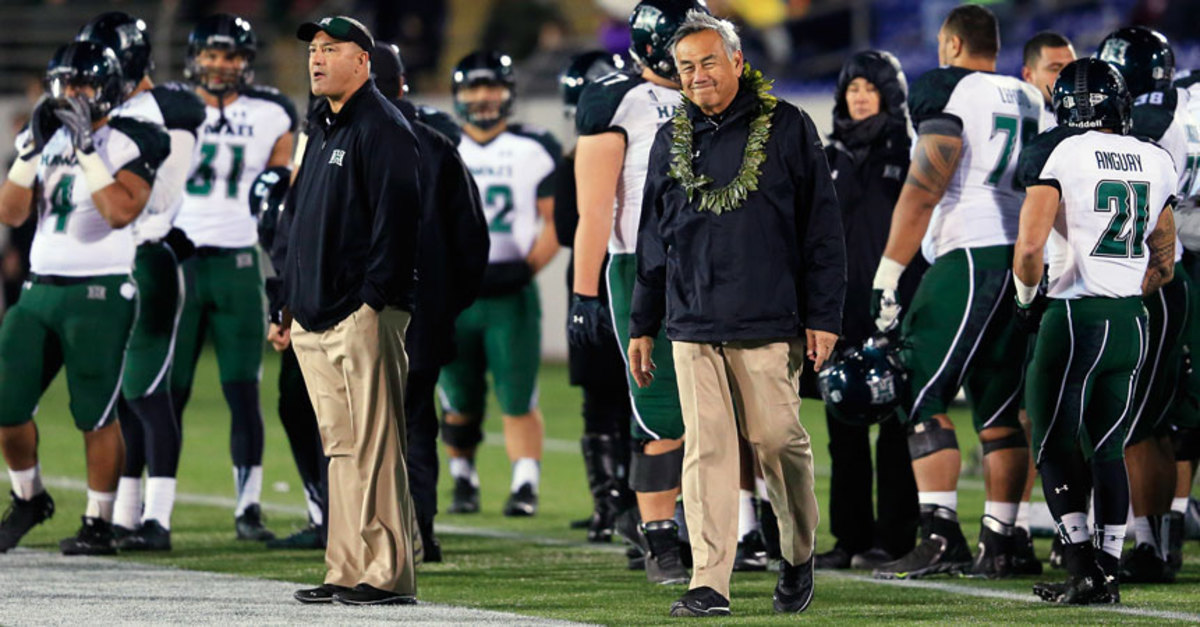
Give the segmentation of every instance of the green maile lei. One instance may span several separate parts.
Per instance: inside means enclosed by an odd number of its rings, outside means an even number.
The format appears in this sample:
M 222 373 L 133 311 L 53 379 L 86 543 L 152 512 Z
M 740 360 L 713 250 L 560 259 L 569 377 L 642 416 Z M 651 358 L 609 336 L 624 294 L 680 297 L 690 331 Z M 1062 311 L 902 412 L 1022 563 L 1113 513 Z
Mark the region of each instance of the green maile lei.
M 673 131 L 671 150 L 671 165 L 668 174 L 679 183 L 685 192 L 689 203 L 698 191 L 700 198 L 698 211 L 711 211 L 717 215 L 736 209 L 744 203 L 749 193 L 757 190 L 762 165 L 766 160 L 765 146 L 770 136 L 773 111 L 777 104 L 777 99 L 771 92 L 773 81 L 764 78 L 761 71 L 753 70 L 747 62 L 742 73 L 743 87 L 755 92 L 760 104 L 760 111 L 750 124 L 748 137 L 741 165 L 735 178 L 720 189 L 705 189 L 713 180 L 707 175 L 696 175 L 693 168 L 694 140 L 694 125 L 683 104 L 677 107 L 672 121 Z

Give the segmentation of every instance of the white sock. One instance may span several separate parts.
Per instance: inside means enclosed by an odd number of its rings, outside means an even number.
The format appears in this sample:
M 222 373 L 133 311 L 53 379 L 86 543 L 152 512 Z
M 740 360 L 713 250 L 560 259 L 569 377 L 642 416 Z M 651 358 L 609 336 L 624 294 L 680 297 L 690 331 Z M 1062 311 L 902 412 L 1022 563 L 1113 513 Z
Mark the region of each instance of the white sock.
M 1126 535 L 1127 525 L 1104 525 L 1097 528 L 1096 533 L 1099 537 L 1101 550 L 1117 559 L 1121 557 L 1122 550 Z
M 1182 513 L 1186 515 L 1188 507 L 1189 497 L 1175 497 L 1172 501 L 1171 510 L 1175 512 Z
M 1155 551 L 1161 553 L 1157 534 L 1152 525 L 1148 517 L 1142 516 L 1134 518 L 1133 526 L 1134 538 L 1136 544 L 1147 544 L 1153 547 Z
M 739 541 L 749 533 L 759 529 L 760 525 L 757 517 L 753 500 L 753 494 L 750 490 L 741 489 L 739 492 L 739 501 L 738 534 Z
M 116 492 L 100 492 L 89 489 L 87 491 L 87 503 L 85 512 L 85 516 L 95 518 L 99 518 L 105 521 L 111 522 L 113 517 Z
M 12 490 L 18 499 L 27 501 L 40 494 L 45 491 L 41 480 L 40 463 L 28 469 L 17 471 L 9 470 Z
M 936 505 L 957 512 L 957 495 L 956 491 L 927 492 L 923 491 L 918 491 L 918 500 L 921 505 Z
M 767 489 L 767 485 L 765 479 L 756 477 L 755 482 L 756 493 L 759 499 L 763 501 L 770 502 L 770 500 Z
M 253 466 L 249 467 L 234 467 L 233 471 L 237 496 L 237 504 L 234 513 L 235 517 L 240 517 L 247 507 L 260 503 L 263 479 L 262 466 Z
M 119 481 L 113 513 L 113 524 L 133 531 L 138 527 L 142 512 L 142 485 L 140 477 L 123 477 Z
M 176 490 L 176 479 L 169 477 L 149 477 L 147 481 L 147 487 L 146 506 L 142 521 L 154 519 L 165 529 L 169 530 L 171 526 L 171 520 Z
M 472 459 L 461 457 L 451 457 L 449 460 L 449 470 L 452 477 L 456 479 L 464 478 L 470 480 L 473 486 L 479 487 L 479 479 Z
M 1059 524 L 1059 529 L 1060 535 L 1065 536 L 1065 541 L 1070 544 L 1077 544 L 1091 541 L 1091 536 L 1087 522 L 1087 515 L 1083 512 L 1071 512 L 1063 515 Z
M 985 507 L 984 514 L 992 517 L 1002 523 L 1010 526 L 1015 524 L 1019 508 L 1019 503 L 1012 503 L 989 501 L 985 501 Z
M 320 526 L 324 524 L 323 513 L 321 509 L 321 505 L 318 499 L 306 489 L 305 494 L 307 508 L 310 521 L 315 525 Z
M 1029 501 L 1022 501 L 1018 508 L 1015 525 L 1021 528 L 1028 532 L 1030 531 L 1030 517 L 1031 505 Z
M 524 484 L 531 484 L 535 493 L 539 492 L 538 491 L 540 480 L 540 461 L 533 458 L 520 458 L 512 464 L 512 476 L 510 492 L 515 492 Z

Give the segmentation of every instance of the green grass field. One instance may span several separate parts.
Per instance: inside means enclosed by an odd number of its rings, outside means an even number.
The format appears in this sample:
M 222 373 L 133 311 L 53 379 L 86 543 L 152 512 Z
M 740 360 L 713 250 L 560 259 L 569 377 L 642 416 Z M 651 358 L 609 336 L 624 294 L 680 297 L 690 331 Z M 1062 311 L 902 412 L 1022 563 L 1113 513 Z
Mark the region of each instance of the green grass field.
M 509 483 L 508 465 L 502 446 L 483 446 L 479 458 L 484 511 L 475 515 L 439 515 L 438 522 L 453 529 L 440 532 L 446 562 L 421 566 L 419 595 L 422 600 L 554 618 L 608 624 L 667 622 L 666 609 L 684 589 L 649 586 L 642 573 L 624 570 L 624 558 L 614 548 L 583 544 L 583 532 L 568 529 L 568 522 L 590 513 L 590 500 L 576 443 L 581 431 L 579 391 L 567 385 L 565 367 L 547 364 L 542 371 L 540 385 L 547 437 L 559 441 L 544 454 L 540 513 L 533 519 L 509 520 L 499 514 Z M 1159 623 L 1175 617 L 1179 622 L 1200 622 L 1200 548 L 1190 542 L 1180 582 L 1171 586 L 1125 586 L 1123 610 L 1054 607 L 1028 602 L 1032 578 L 997 582 L 939 578 L 932 585 L 898 586 L 868 581 L 865 574 L 818 573 L 816 599 L 803 618 L 824 623 L 926 621 L 948 622 Z M 260 545 L 234 541 L 232 509 L 182 497 L 173 520 L 173 552 L 166 554 L 130 554 L 119 557 L 169 566 L 299 582 L 320 583 L 324 571 L 321 553 L 309 551 L 268 551 Z M 229 419 L 217 380 L 214 356 L 206 351 L 198 369 L 197 384 L 184 421 L 184 444 L 178 489 L 181 495 L 233 498 L 228 448 Z M 266 359 L 262 396 L 266 427 L 264 502 L 302 511 L 302 492 L 276 412 L 278 359 L 272 352 Z M 61 375 L 43 398 L 38 419 L 41 436 L 41 461 L 46 477 L 83 480 L 82 440 L 68 416 L 66 391 Z M 738 573 L 733 578 L 731 623 L 775 623 L 782 619 L 770 610 L 775 573 Z M 77 530 L 85 499 L 82 490 L 50 487 L 59 509 L 53 520 L 33 530 L 22 546 L 57 551 L 57 541 Z M 811 433 L 818 472 L 817 492 L 824 514 L 828 493 L 827 437 L 820 402 L 805 401 L 801 419 Z M 965 477 L 960 512 L 968 538 L 975 536 L 984 498 L 978 477 Z M 267 524 L 280 535 L 304 525 L 303 516 L 274 513 Z M 818 532 L 818 548 L 833 546 L 827 523 Z M 961 438 L 967 457 L 975 444 L 968 434 Z M 960 409 L 955 416 L 969 434 L 968 417 Z M 449 481 L 443 470 L 442 500 L 448 501 Z M 1044 556 L 1050 540 L 1038 539 L 1038 552 Z M 489 432 L 499 430 L 499 420 L 488 423 Z

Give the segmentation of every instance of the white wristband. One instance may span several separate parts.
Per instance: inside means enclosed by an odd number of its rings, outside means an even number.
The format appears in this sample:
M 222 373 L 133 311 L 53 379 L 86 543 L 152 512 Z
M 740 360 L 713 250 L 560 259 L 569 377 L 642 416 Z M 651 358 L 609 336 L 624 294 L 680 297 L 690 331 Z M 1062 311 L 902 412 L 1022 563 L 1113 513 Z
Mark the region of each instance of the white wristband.
M 116 181 L 107 168 L 101 157 L 96 152 L 88 153 L 76 151 L 77 160 L 80 167 L 83 171 L 91 193 L 96 193 Z
M 19 186 L 27 189 L 31 189 L 36 179 L 39 156 L 34 156 L 27 160 L 19 157 L 15 160 L 8 173 L 7 180 Z
M 1027 285 L 1014 273 L 1013 277 L 1016 289 L 1017 303 L 1023 307 L 1030 305 L 1036 296 L 1038 287 L 1037 285 Z
M 896 290 L 901 276 L 906 266 L 895 261 L 883 255 L 880 260 L 873 282 L 872 288 L 883 290 Z

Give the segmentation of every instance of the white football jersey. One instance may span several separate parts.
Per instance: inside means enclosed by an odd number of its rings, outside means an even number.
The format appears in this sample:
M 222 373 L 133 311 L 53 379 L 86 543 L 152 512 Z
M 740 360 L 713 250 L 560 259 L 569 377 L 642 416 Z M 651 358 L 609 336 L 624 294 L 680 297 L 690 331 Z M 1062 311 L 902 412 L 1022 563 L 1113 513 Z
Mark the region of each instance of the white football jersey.
M 634 253 L 636 248 L 644 188 L 652 145 L 659 127 L 670 121 L 682 98 L 679 90 L 654 84 L 641 77 L 622 73 L 616 73 L 598 80 L 581 94 L 576 116 L 576 125 L 581 136 L 613 131 L 620 132 L 625 136 L 626 148 L 615 197 L 613 230 L 608 245 L 608 251 L 613 254 Z
M 1132 134 L 1147 138 L 1157 143 L 1169 153 L 1174 162 L 1178 176 L 1176 193 L 1179 198 L 1187 198 L 1194 184 L 1195 170 L 1200 163 L 1200 140 L 1194 139 L 1200 136 L 1200 132 L 1188 110 L 1189 91 L 1179 88 L 1173 88 L 1164 92 L 1151 92 L 1140 96 L 1134 101 Z M 1177 238 L 1175 256 L 1175 261 L 1180 261 L 1183 251 L 1183 245 Z
M 1062 193 L 1062 203 L 1048 242 L 1049 297 L 1060 299 L 1140 296 L 1150 254 L 1146 239 L 1156 226 L 1162 210 L 1174 198 L 1178 177 L 1171 155 L 1152 142 L 1134 137 L 1077 129 L 1062 128 L 1039 136 L 1022 157 L 1021 175 L 1027 185 L 1054 181 Z
M 78 163 L 68 130 L 60 128 L 49 140 L 41 155 L 38 168 L 37 227 L 30 254 L 31 271 L 38 274 L 79 277 L 130 273 L 136 248 L 131 227 L 113 229 L 96 208 L 90 188 Z M 113 177 L 120 169 L 130 170 L 152 183 L 157 169 L 166 158 L 169 142 L 165 129 L 138 120 L 114 118 L 94 133 L 95 150 Z
M 1017 237 L 1020 208 L 1025 196 L 1013 177 L 1023 144 L 1038 134 L 1044 113 L 1044 99 L 1033 85 L 1013 77 L 952 67 L 931 70 L 914 83 L 910 96 L 910 109 L 918 130 L 925 121 L 940 117 L 952 117 L 961 122 L 963 147 L 959 164 L 933 214 L 922 244 L 925 256 L 931 261 L 948 252 L 958 249 L 1014 244 Z
M 160 240 L 171 228 L 182 204 L 185 180 L 190 173 L 197 132 L 205 117 L 204 102 L 183 84 L 167 84 L 139 93 L 110 112 L 110 117 L 125 117 L 144 121 L 164 127 L 170 136 L 170 154 L 157 172 L 150 199 L 143 211 L 131 226 L 136 243 Z
M 488 225 L 490 242 L 488 263 L 497 263 L 524 260 L 530 252 L 543 227 L 537 206 L 538 199 L 554 196 L 554 180 L 561 151 L 557 143 L 548 133 L 518 124 L 510 124 L 508 128 L 488 143 L 481 145 L 464 133 L 458 148 L 478 187 Z
M 194 153 L 191 173 L 187 180 L 182 208 L 175 222 L 197 246 L 236 248 L 252 246 L 257 243 L 257 225 L 247 203 L 252 182 L 264 170 L 279 138 L 295 129 L 296 113 L 290 102 L 276 90 L 254 86 L 241 93 L 238 98 L 224 108 L 224 124 L 218 107 L 206 106 L 206 116 Z

